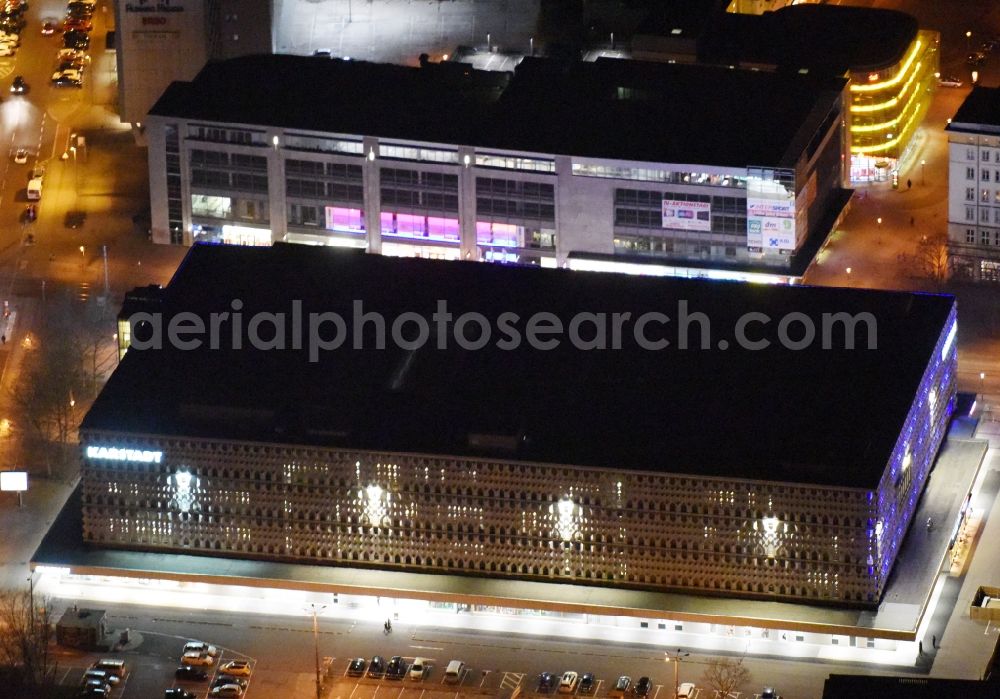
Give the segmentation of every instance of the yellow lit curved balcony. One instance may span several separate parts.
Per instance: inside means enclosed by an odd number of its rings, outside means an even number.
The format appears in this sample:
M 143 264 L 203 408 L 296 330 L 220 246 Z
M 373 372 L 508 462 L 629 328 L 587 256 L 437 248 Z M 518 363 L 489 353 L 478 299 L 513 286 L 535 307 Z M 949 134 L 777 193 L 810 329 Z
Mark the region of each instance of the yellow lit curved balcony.
M 920 39 L 917 39 L 896 75 L 888 80 L 866 84 L 852 84 L 850 88 L 851 92 L 865 93 L 870 92 L 875 92 L 893 87 L 898 84 L 909 74 L 910 70 L 923 43 Z

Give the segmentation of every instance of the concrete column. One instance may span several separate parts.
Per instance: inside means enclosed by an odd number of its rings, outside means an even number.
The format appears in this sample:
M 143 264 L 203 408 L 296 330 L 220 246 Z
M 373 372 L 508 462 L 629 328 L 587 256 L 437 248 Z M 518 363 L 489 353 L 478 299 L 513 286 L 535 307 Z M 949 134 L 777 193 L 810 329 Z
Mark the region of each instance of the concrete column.
M 364 158 L 362 167 L 363 171 L 364 212 L 367 237 L 367 252 L 375 254 L 381 254 L 382 244 L 380 229 L 380 200 L 379 151 L 377 138 L 366 136 L 363 140 Z
M 269 145 L 267 161 L 268 190 L 269 206 L 269 224 L 271 232 L 272 242 L 283 241 L 287 232 L 287 212 L 284 158 L 284 133 L 280 130 L 268 130 L 267 137 Z
M 476 228 L 475 150 L 470 147 L 459 147 L 458 152 L 461 167 L 459 177 L 459 187 L 458 194 L 459 200 L 460 246 L 462 259 L 477 261 L 479 257 Z

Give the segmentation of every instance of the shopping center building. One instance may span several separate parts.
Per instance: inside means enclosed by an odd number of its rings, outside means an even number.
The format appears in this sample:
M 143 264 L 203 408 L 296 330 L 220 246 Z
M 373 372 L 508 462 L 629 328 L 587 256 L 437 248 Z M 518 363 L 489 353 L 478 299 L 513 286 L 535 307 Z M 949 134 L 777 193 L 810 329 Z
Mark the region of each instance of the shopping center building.
M 845 205 L 842 129 L 845 79 L 710 67 L 608 60 L 589 63 L 526 58 L 513 74 L 481 71 L 460 64 L 431 62 L 419 68 L 294 56 L 255 56 L 210 64 L 192 81 L 171 84 L 147 120 L 153 236 L 156 242 L 190 245 L 198 240 L 264 246 L 276 241 L 354 247 L 381 254 L 602 269 L 627 261 L 656 261 L 644 272 L 680 276 L 714 275 L 785 283 L 800 278 Z
M 294 245 L 269 248 L 197 245 L 153 307 L 164 329 L 197 316 L 218 336 L 200 345 L 145 349 L 152 317 L 134 316 L 132 345 L 81 425 L 83 546 L 350 569 L 447 574 L 468 580 L 535 581 L 591 588 L 686 593 L 876 608 L 954 410 L 956 312 L 952 297 L 851 289 L 775 287 L 406 259 Z M 482 323 L 461 321 L 466 313 L 481 313 L 487 327 L 504 328 L 503 314 L 517 313 L 522 343 L 505 347 L 499 333 L 476 349 L 465 349 L 435 321 L 428 345 L 393 342 L 376 351 L 379 332 L 375 313 L 412 340 L 416 313 L 430 320 L 444 302 L 466 338 L 478 338 Z M 572 341 L 574 322 L 629 313 L 607 350 L 584 350 Z M 344 348 L 310 353 L 311 313 L 337 314 L 350 325 Z M 532 317 L 556 318 L 570 332 L 545 352 L 528 343 Z M 816 323 L 815 342 L 786 347 L 782 327 L 798 342 L 808 324 Z M 575 325 L 582 342 L 595 342 L 599 320 Z M 639 334 L 671 342 L 653 351 L 638 341 Z M 742 326 L 763 346 L 738 343 Z M 660 312 L 655 325 L 627 324 Z M 319 335 L 330 341 L 336 328 L 330 320 Z M 225 323 L 245 323 L 246 338 Z
M 914 137 L 928 109 L 937 81 L 940 39 L 937 32 L 920 29 L 915 17 L 893 10 L 825 4 L 767 5 L 768 11 L 758 14 L 761 2 L 733 3 L 727 12 L 722 10 L 723 0 L 693 0 L 687 3 L 664 3 L 645 20 L 632 43 L 632 56 L 639 59 L 705 63 L 771 71 L 800 72 L 849 78 L 849 102 L 845 113 L 850 139 L 844 155 L 850 159 L 850 180 L 860 182 L 891 179 L 901 163 L 920 143 Z
M 953 274 L 960 278 L 989 283 L 1000 283 L 1000 88 L 975 86 L 947 126 L 949 145 L 949 168 L 948 245 Z

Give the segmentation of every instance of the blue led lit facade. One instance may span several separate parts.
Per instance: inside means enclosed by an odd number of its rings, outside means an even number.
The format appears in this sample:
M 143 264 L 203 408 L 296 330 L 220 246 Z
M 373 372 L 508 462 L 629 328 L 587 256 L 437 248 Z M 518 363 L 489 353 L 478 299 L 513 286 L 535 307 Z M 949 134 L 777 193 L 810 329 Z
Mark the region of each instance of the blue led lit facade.
M 869 556 L 869 573 L 873 582 L 871 600 L 877 600 L 888 579 L 903 539 L 912 521 L 913 515 L 942 442 L 955 405 L 957 386 L 957 314 L 953 309 L 939 339 L 915 396 L 887 468 L 879 484 L 877 492 L 869 495 L 872 506 L 872 514 L 868 524 Z

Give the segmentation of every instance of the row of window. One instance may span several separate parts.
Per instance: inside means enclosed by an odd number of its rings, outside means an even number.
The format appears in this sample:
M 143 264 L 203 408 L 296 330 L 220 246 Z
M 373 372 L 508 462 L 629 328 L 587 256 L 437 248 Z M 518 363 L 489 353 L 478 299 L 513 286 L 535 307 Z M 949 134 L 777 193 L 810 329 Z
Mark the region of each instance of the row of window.
M 494 216 L 508 218 L 519 218 L 550 222 L 555 220 L 555 212 L 554 205 L 528 201 L 485 198 L 477 197 L 476 203 L 477 213 L 481 215 Z
M 988 189 L 982 189 L 980 192 L 980 201 L 984 203 L 1000 203 L 1000 190 L 996 190 L 992 192 Z M 976 201 L 976 189 L 973 187 L 967 187 L 965 191 L 965 201 Z M 1000 178 L 998 178 L 997 182 L 1000 182 Z
M 996 170 L 991 170 L 983 167 L 980 172 L 980 180 L 984 182 L 989 182 L 991 181 L 1000 182 L 1000 169 Z M 966 167 L 966 180 L 973 181 L 976 179 L 976 169 L 973 167 Z
M 354 202 L 359 203 L 363 202 L 363 186 L 334 181 L 328 182 L 288 178 L 286 182 L 286 195 L 290 197 L 298 197 L 330 200 L 336 202 Z
M 287 159 L 285 163 L 286 174 L 307 175 L 360 182 L 363 176 L 362 169 L 360 165 L 303 160 Z
M 987 148 L 980 148 L 980 158 L 982 162 L 990 162 L 991 160 L 994 162 L 1000 163 L 1000 150 L 992 151 Z M 966 160 L 976 160 L 976 148 L 972 147 L 968 147 L 966 150 Z
M 458 176 L 453 174 L 417 171 L 407 169 L 383 168 L 379 171 L 382 186 L 391 184 L 448 191 L 458 191 Z
M 230 167 L 263 172 L 267 172 L 267 161 L 266 157 L 235 153 L 230 153 L 219 151 L 209 151 L 198 149 L 192 149 L 190 153 L 190 161 L 192 166 L 205 166 L 215 168 L 223 168 Z
M 554 201 L 554 188 L 552 184 L 493 178 L 476 177 L 476 193 L 483 195 L 494 194 L 509 198 L 517 198 L 538 199 L 549 202 Z
M 981 229 L 979 233 L 978 243 L 981 245 L 989 245 L 1000 246 L 1000 229 L 991 231 L 986 229 Z M 966 228 L 966 243 L 971 244 L 977 244 L 976 229 L 972 228 Z
M 191 170 L 191 185 L 197 187 L 207 187 L 215 189 L 268 193 L 268 179 L 266 175 L 259 175 L 242 172 L 236 172 L 196 169 Z
M 1000 225 L 1000 207 L 993 208 L 982 206 L 978 207 L 965 205 L 965 222 L 977 222 L 977 217 L 976 213 L 977 207 L 979 212 L 978 218 L 978 222 L 984 224 L 990 224 L 991 222 L 996 225 Z
M 624 254 L 657 255 L 666 254 L 705 256 L 712 254 L 712 246 L 705 244 L 685 244 L 658 237 L 616 235 L 613 242 L 615 251 Z M 738 246 L 723 246 L 722 251 L 726 257 L 736 258 Z

